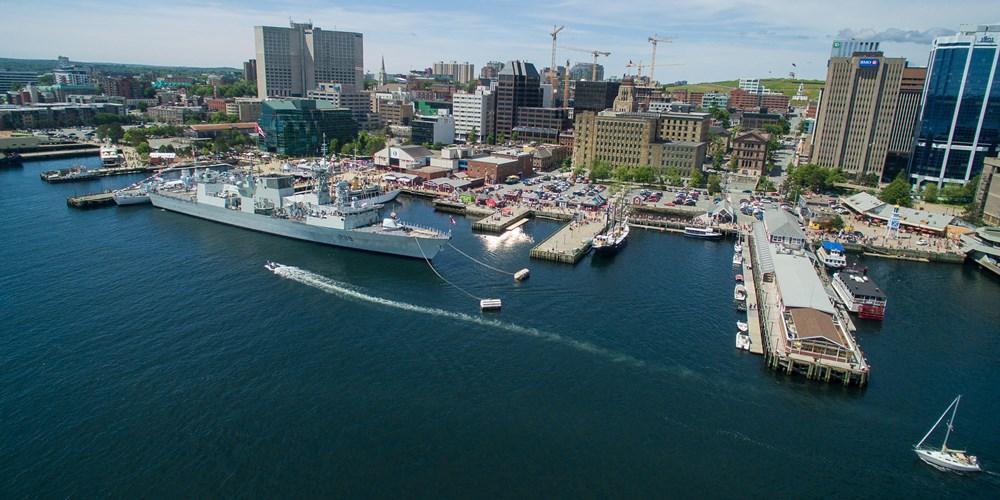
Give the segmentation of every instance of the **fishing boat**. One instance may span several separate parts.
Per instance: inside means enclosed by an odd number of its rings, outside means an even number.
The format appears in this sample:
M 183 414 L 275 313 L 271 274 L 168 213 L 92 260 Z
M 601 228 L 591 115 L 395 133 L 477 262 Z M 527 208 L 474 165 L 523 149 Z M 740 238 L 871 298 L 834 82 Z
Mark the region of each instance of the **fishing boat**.
M 750 338 L 748 334 L 744 332 L 737 332 L 736 337 L 735 344 L 738 349 L 742 350 L 749 351 L 751 346 L 751 342 Z
M 843 245 L 837 242 L 823 241 L 820 246 L 820 248 L 816 250 L 816 254 L 820 262 L 824 264 L 827 268 L 834 269 L 843 269 L 847 264 Z
M 947 447 L 947 442 L 953 429 L 953 423 L 961 396 L 959 395 L 941 415 L 934 425 L 914 447 L 914 451 L 922 461 L 942 471 L 961 472 L 977 472 L 981 470 L 977 457 L 968 454 L 962 450 L 954 450 Z M 942 444 L 940 448 L 924 446 L 926 441 L 943 420 L 950 410 L 951 415 L 947 423 L 947 430 Z
M 689 237 L 705 239 L 719 239 L 724 235 L 711 227 L 693 226 L 684 227 L 684 235 Z
M 743 262 L 743 258 L 742 253 L 735 253 L 733 257 L 732 262 L 734 268 L 738 268 L 742 267 Z

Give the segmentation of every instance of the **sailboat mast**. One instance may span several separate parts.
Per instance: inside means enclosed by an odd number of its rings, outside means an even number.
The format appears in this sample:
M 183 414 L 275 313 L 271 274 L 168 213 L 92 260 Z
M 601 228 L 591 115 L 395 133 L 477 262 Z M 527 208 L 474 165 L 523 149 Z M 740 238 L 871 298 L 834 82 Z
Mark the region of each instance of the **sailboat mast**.
M 941 415 L 927 433 L 923 437 L 915 446 L 915 448 L 919 448 L 927 439 L 941 422 L 951 408 L 957 402 L 960 397 L 960 395 Z
M 942 444 L 941 451 L 945 451 L 947 446 L 947 441 L 953 428 L 953 421 L 957 412 L 957 408 L 961 397 L 960 394 L 955 400 L 952 405 L 952 414 L 948 422 L 947 427 L 946 435 Z

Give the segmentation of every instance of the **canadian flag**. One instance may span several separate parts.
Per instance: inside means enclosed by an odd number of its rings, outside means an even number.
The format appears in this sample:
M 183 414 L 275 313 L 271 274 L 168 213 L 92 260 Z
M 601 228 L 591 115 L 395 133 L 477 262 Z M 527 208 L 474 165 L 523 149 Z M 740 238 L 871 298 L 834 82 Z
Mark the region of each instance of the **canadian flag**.
M 260 126 L 258 122 L 255 125 L 256 133 L 261 137 L 266 139 L 266 135 Z

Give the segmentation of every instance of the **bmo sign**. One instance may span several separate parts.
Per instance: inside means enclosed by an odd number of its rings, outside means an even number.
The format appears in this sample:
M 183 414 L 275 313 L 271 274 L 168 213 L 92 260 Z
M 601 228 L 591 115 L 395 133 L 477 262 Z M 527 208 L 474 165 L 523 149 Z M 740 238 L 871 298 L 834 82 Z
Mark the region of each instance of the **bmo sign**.
M 877 68 L 879 65 L 879 59 L 875 58 L 860 58 L 858 64 L 858 68 Z

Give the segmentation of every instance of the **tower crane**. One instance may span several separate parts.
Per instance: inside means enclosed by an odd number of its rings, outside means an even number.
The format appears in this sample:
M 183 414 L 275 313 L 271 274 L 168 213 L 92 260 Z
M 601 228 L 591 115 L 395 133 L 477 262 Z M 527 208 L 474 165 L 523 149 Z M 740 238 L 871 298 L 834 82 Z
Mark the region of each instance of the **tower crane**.
M 574 47 L 569 47 L 563 46 L 564 49 L 587 53 L 591 54 L 593 58 L 592 73 L 592 80 L 596 81 L 597 65 L 597 60 L 598 56 L 604 56 L 606 57 L 611 55 L 611 52 L 604 51 L 583 49 Z
M 659 43 L 670 43 L 673 41 L 668 38 L 660 38 L 656 33 L 648 38 L 648 42 L 652 43 L 652 56 L 650 68 L 649 77 L 650 82 L 654 81 L 656 62 L 656 55 L 657 47 Z
M 642 72 L 644 67 L 648 67 L 641 61 L 635 63 L 631 61 L 624 66 L 627 68 L 636 68 L 637 72 L 636 76 L 640 79 L 642 78 Z
M 557 27 L 554 25 L 550 35 L 552 39 L 550 71 L 550 82 L 553 86 L 554 89 L 558 81 L 558 77 L 556 67 L 556 58 L 557 36 L 565 27 L 561 26 Z

